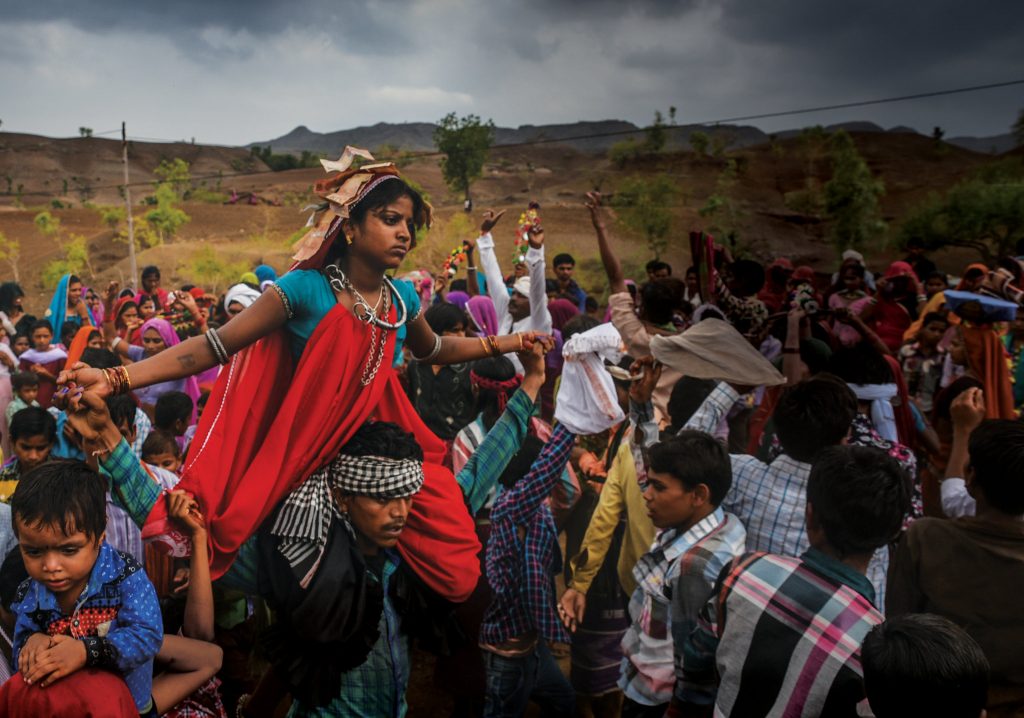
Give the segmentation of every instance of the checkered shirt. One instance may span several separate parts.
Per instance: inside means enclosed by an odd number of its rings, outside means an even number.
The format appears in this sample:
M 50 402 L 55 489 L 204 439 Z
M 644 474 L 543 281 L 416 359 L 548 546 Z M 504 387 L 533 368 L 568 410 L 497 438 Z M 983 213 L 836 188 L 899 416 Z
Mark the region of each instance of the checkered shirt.
M 535 630 L 542 639 L 567 643 L 569 638 L 555 611 L 554 575 L 561 569 L 561 556 L 557 542 L 557 531 L 550 509 L 545 503 L 567 462 L 575 436 L 560 424 L 555 430 L 528 474 L 513 487 L 499 496 L 491 513 L 492 530 L 486 553 L 486 575 L 493 592 L 493 598 L 482 623 L 480 637 L 481 643 L 496 645 Z
M 736 515 L 747 528 L 747 549 L 797 556 L 808 549 L 805 518 L 806 488 L 811 465 L 782 454 L 769 465 L 752 456 L 732 454 L 731 458 L 733 475 L 732 486 L 722 505 L 723 509 Z M 739 398 L 738 392 L 722 381 L 711 393 L 684 427 L 713 434 L 722 419 Z
M 689 635 L 723 568 L 744 551 L 745 531 L 738 519 L 719 508 L 685 532 L 669 528 L 657 535 L 650 550 L 639 559 L 632 573 L 638 584 L 630 599 L 629 610 L 632 621 L 622 640 L 623 657 L 619 683 L 626 697 L 645 706 L 668 703 L 672 698 L 677 675 L 682 676 L 674 655 L 674 644 Z
M 828 715 L 856 715 L 857 705 L 865 699 L 859 650 L 866 633 L 884 619 L 873 604 L 874 592 L 866 576 L 812 548 L 799 559 L 758 553 L 744 555 L 721 573 L 714 597 L 703 608 L 697 626 L 683 645 L 683 678 L 681 699 L 690 704 L 715 705 L 715 715 L 806 717 Z

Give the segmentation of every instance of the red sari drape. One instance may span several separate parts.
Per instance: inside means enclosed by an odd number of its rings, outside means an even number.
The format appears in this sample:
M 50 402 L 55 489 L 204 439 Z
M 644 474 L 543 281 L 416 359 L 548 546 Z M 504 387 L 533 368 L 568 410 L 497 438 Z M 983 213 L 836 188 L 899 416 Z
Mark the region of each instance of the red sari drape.
M 367 387 L 360 384 L 370 351 L 370 329 L 339 304 L 329 311 L 311 336 L 294 372 L 286 331 L 278 330 L 239 353 L 221 373 L 202 417 L 179 488 L 194 493 L 207 517 L 211 547 L 211 571 L 214 579 L 226 572 L 243 542 L 247 540 L 287 494 L 334 457 L 364 421 L 372 419 L 393 421 L 415 435 L 424 451 L 425 483 L 415 499 L 398 547 L 403 557 L 431 589 L 452 602 L 466 600 L 479 578 L 479 541 L 459 488 L 451 472 L 441 466 L 445 445 L 419 420 L 391 367 L 395 336 L 389 331 L 380 368 Z M 143 530 L 144 539 L 169 533 L 165 504 L 161 501 L 154 507 Z

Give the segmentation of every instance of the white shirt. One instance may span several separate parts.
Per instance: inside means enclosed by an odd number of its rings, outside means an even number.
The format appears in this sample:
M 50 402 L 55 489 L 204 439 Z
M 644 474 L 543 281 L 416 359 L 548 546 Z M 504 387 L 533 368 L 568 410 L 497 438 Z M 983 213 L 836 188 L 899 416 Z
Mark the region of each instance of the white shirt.
M 940 487 L 941 493 L 941 505 L 944 513 L 949 519 L 974 516 L 976 512 L 976 501 L 968 494 L 964 478 L 948 478 L 941 481 Z
M 530 315 L 515 322 L 509 312 L 509 294 L 504 283 L 504 278 L 494 248 L 494 238 L 489 232 L 478 237 L 477 244 L 480 264 L 486 278 L 488 292 L 494 305 L 499 327 L 499 334 L 504 335 L 520 332 L 533 331 L 543 334 L 550 335 L 552 331 L 552 321 L 547 305 L 544 246 L 539 248 L 529 247 L 526 256 L 526 262 L 531 283 L 529 300 L 530 304 Z M 513 353 L 509 357 L 516 367 L 516 371 L 521 373 L 523 369 L 518 359 Z

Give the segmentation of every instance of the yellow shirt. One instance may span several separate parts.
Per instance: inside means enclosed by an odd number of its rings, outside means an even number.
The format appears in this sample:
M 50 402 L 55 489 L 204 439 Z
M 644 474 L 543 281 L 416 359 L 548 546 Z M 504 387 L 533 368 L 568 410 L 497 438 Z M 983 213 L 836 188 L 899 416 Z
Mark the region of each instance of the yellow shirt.
M 627 522 L 617 567 L 620 583 L 627 596 L 631 596 L 636 586 L 632 571 L 639 558 L 648 551 L 653 541 L 656 530 L 647 514 L 642 492 L 638 483 L 634 458 L 628 441 L 623 441 L 609 472 L 578 554 L 570 560 L 571 576 L 570 587 L 585 594 L 602 565 L 621 515 L 625 512 Z

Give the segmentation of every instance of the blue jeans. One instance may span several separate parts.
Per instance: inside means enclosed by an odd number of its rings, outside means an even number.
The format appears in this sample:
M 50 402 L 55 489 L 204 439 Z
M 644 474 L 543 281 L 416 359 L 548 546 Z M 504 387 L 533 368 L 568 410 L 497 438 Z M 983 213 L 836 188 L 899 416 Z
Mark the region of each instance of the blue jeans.
M 575 706 L 575 695 L 571 686 L 556 663 L 543 639 L 539 639 L 534 650 L 522 657 L 508 658 L 483 650 L 486 676 L 485 718 L 519 718 L 524 715 L 531 699 L 541 707 L 543 716 L 572 716 Z

